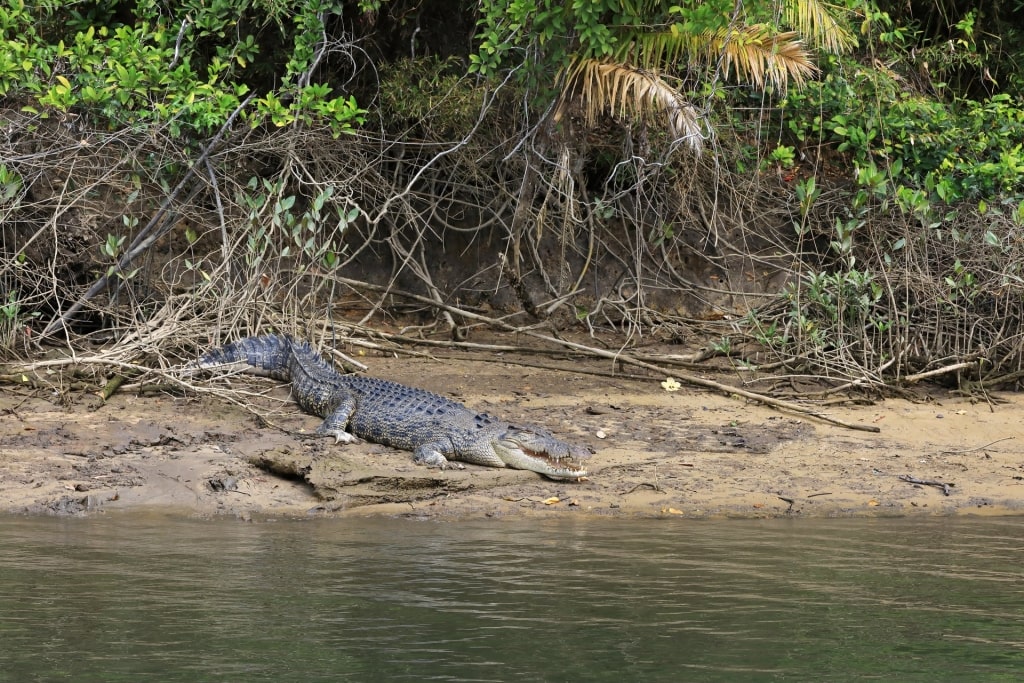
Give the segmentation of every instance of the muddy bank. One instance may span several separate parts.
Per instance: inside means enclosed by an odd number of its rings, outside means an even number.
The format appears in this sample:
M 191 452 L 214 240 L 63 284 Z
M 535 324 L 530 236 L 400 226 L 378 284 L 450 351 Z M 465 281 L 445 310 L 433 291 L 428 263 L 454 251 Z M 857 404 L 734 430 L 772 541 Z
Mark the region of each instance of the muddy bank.
M 1019 514 L 1024 509 L 1024 401 L 1018 395 L 1003 395 L 995 406 L 940 394 L 918 403 L 899 400 L 829 407 L 830 414 L 850 422 L 878 425 L 880 434 L 851 431 L 688 387 L 669 393 L 656 381 L 598 377 L 491 362 L 468 355 L 458 360 L 373 358 L 371 374 L 430 389 L 505 418 L 544 425 L 560 436 L 594 447 L 587 480 L 556 483 L 529 472 L 467 466 L 465 470 L 432 471 L 414 464 L 409 453 L 370 443 L 335 445 L 331 440 L 304 438 L 320 422 L 290 402 L 286 386 L 255 378 L 231 382 L 260 396 L 245 399 L 257 413 L 226 402 L 204 398 L 121 392 L 104 405 L 92 395 L 71 395 L 68 405 L 38 394 L 5 390 L 0 401 L 0 510 L 17 513 L 80 514 L 127 508 L 175 508 L 202 515 L 283 516 L 387 514 L 420 517 L 579 515 L 662 517 L 868 516 L 923 514 Z

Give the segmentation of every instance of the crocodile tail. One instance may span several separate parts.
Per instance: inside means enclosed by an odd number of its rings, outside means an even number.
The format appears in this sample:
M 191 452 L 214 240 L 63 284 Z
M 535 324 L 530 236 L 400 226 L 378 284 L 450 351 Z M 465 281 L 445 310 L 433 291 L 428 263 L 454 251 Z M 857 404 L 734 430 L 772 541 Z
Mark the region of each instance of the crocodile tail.
M 315 384 L 330 383 L 336 381 L 340 376 L 331 364 L 326 361 L 311 345 L 308 341 L 301 341 L 288 338 L 287 342 L 290 346 L 291 377 L 292 381 L 301 384 L 305 382 Z
M 292 352 L 292 341 L 289 336 L 272 334 L 256 337 L 248 337 L 209 351 L 199 358 L 198 364 L 200 368 L 212 368 L 243 363 L 252 367 L 256 373 L 270 376 L 277 379 L 286 380 L 290 379 L 290 372 Z

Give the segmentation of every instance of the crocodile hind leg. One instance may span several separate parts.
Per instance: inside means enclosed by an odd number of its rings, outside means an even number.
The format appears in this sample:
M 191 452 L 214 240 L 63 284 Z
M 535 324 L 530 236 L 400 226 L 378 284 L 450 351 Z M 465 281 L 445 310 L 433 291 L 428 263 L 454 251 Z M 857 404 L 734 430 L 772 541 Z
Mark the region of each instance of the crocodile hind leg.
M 323 436 L 334 436 L 337 443 L 349 443 L 357 441 L 356 437 L 346 430 L 351 415 L 355 408 L 355 397 L 349 394 L 325 419 L 317 428 L 316 433 Z

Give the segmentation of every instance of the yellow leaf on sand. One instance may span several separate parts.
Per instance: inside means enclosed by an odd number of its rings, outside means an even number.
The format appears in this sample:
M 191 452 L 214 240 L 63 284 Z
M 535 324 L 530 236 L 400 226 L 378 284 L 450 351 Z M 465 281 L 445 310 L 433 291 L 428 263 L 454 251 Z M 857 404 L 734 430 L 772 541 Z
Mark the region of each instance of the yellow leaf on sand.
M 665 381 L 661 382 L 661 386 L 667 391 L 671 392 L 678 391 L 682 385 L 675 379 L 669 376 Z
M 553 496 L 544 500 L 543 503 L 546 505 L 551 505 L 556 504 L 560 502 L 560 500 L 557 496 Z

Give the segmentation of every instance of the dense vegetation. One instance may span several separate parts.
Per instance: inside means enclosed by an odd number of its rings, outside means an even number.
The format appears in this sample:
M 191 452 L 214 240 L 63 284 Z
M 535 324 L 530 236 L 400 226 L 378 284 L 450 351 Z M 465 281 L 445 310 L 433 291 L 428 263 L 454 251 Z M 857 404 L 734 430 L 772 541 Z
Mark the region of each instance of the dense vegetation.
M 1018 2 L 813 0 L 615 0 L 347 1 L 162 0 L 4 1 L 0 8 L 0 111 L 3 115 L 0 164 L 0 351 L 29 353 L 37 341 L 111 341 L 172 354 L 210 337 L 273 327 L 320 332 L 387 315 L 412 314 L 462 335 L 475 324 L 515 329 L 535 323 L 620 334 L 622 346 L 644 339 L 703 339 L 711 351 L 790 373 L 871 387 L 938 377 L 971 389 L 1018 383 L 1024 371 L 1024 106 L 1024 23 Z

